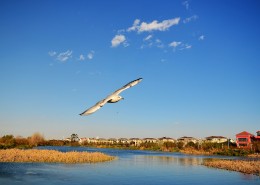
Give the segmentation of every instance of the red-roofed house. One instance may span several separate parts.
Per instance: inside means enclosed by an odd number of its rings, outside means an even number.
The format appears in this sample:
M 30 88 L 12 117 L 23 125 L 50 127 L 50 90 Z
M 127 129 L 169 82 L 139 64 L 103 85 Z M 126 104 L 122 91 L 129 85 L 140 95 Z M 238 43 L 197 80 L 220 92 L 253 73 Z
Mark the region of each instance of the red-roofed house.
M 236 139 L 237 147 L 242 148 L 250 148 L 253 140 L 254 140 L 254 135 L 248 132 L 244 131 L 243 132 L 236 134 Z

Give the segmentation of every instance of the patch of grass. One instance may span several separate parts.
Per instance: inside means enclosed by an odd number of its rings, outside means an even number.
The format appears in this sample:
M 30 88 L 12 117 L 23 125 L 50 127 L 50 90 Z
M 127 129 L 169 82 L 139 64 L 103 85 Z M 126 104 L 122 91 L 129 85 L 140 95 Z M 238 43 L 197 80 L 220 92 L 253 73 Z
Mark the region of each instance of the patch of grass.
M 210 167 L 234 171 L 236 171 L 248 174 L 254 174 L 259 176 L 260 174 L 260 161 L 248 160 L 228 160 L 218 159 L 214 159 L 212 160 L 208 160 L 204 161 L 203 165 Z
M 54 150 L 43 150 L 31 149 L 27 150 L 15 149 L 8 149 L 4 150 L 0 150 L 0 162 L 33 162 L 54 163 L 92 163 L 110 161 L 114 159 L 115 159 L 115 157 L 106 155 L 102 153 L 98 152 L 78 152 L 74 151 L 70 152 L 61 152 Z
M 213 154 L 215 155 L 219 155 L 232 156 L 246 156 L 250 154 L 250 151 L 249 150 L 233 149 L 222 149 L 224 150 L 214 152 Z

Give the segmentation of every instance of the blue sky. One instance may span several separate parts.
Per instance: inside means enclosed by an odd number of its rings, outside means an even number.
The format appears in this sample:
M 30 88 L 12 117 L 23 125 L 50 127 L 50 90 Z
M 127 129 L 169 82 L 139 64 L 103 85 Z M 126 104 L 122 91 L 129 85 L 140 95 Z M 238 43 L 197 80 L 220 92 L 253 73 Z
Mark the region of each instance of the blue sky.
M 0 97 L 0 136 L 7 134 L 20 135 L 26 137 L 40 131 L 48 139 L 61 139 L 75 133 L 82 137 L 161 137 L 166 136 L 176 138 L 183 136 L 191 136 L 201 138 L 212 135 L 220 135 L 235 138 L 235 134 L 245 130 L 254 134 L 260 127 L 260 36 L 260 15 L 259 11 L 260 3 L 256 0 L 245 1 L 227 0 L 216 1 L 188 0 L 172 1 L 168 0 L 152 1 L 89 1 L 46 1 L 0 1 L 0 82 L 1 86 Z M 140 77 L 144 78 L 141 83 L 121 94 L 125 99 L 115 104 L 107 104 L 93 115 L 82 117 L 77 115 L 117 89 L 129 82 Z

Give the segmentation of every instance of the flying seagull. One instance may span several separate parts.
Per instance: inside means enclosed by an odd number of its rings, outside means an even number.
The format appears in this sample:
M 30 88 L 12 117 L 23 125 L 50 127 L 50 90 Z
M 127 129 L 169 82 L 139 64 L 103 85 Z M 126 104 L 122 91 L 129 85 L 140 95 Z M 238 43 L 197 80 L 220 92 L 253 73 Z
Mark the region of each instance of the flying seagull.
M 108 96 L 104 99 L 98 102 L 93 106 L 88 109 L 80 114 L 82 116 L 88 115 L 93 113 L 99 109 L 107 103 L 115 103 L 123 99 L 125 99 L 119 95 L 121 92 L 131 87 L 137 85 L 140 81 L 141 83 L 142 78 L 138 78 L 138 79 L 132 81 L 125 85 Z

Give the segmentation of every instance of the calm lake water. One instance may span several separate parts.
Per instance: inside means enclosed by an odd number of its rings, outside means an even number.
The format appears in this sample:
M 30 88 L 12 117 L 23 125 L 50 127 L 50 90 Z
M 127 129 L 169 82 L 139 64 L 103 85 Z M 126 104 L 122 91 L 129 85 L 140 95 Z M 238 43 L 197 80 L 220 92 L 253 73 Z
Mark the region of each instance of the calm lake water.
M 41 147 L 47 149 L 54 149 L 62 151 L 88 151 L 92 152 L 97 151 L 118 157 L 118 159 L 113 161 L 103 163 L 91 164 L 63 164 L 29 163 L 0 163 L 0 184 L 3 185 L 47 185 L 57 185 L 61 184 L 68 185 L 84 185 L 82 184 L 91 185 L 172 185 L 202 185 L 206 184 L 215 185 L 260 185 L 260 177 L 253 175 L 245 175 L 237 172 L 233 172 L 205 167 L 200 164 L 207 157 L 203 156 L 198 156 L 186 155 L 178 153 L 172 153 L 141 151 L 120 150 L 112 149 L 102 149 L 79 147 Z

